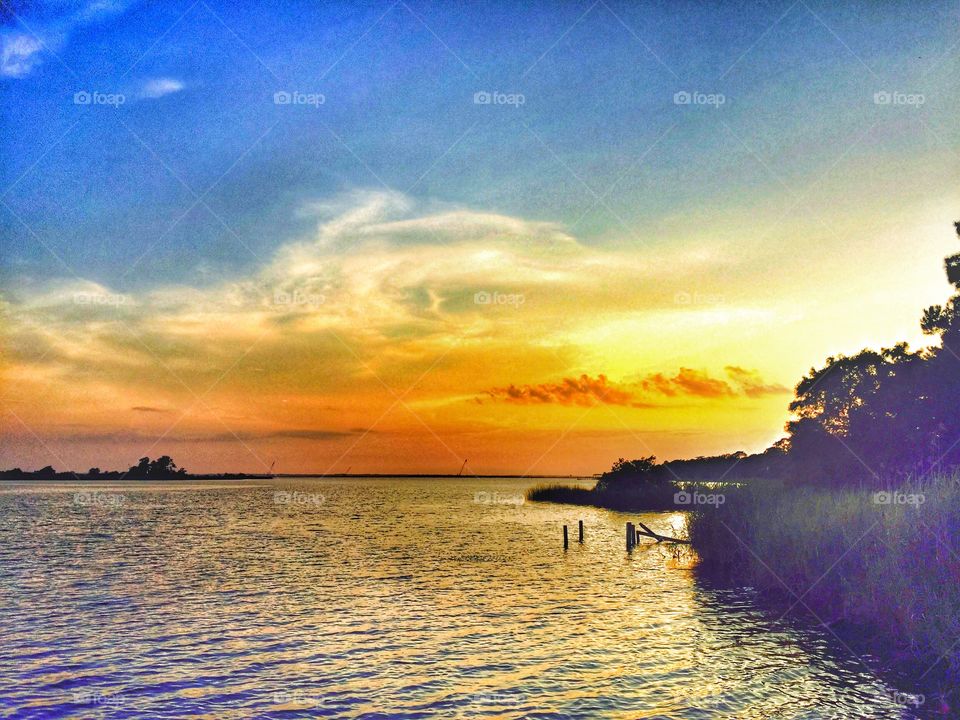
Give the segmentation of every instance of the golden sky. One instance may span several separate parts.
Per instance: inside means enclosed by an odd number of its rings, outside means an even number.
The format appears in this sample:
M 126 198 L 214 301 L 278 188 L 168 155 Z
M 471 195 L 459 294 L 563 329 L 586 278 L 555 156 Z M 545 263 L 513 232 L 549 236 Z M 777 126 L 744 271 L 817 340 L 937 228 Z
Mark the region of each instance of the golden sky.
M 119 2 L 24 6 L 23 17 L 0 28 L 0 85 L 4 98 L 0 154 L 0 467 L 119 468 L 165 453 L 194 471 L 339 472 L 457 472 L 466 457 L 474 473 L 594 474 L 621 456 L 672 458 L 764 448 L 782 436 L 792 389 L 803 374 L 832 355 L 907 341 L 918 346 L 921 310 L 950 296 L 941 259 L 954 251 L 960 140 L 956 118 L 960 54 L 956 2 L 807 4 L 743 3 L 571 3 L 376 5 L 234 3 L 221 16 L 203 2 L 183 13 L 164 3 Z
M 793 386 L 805 370 L 831 353 L 906 339 L 918 342 L 917 319 L 923 306 L 947 296 L 939 259 L 949 248 L 949 211 L 925 204 L 897 227 L 791 223 L 775 229 L 776 245 L 719 224 L 698 236 L 621 248 L 588 246 L 558 224 L 438 205 L 427 207 L 398 193 L 363 190 L 303 208 L 314 217 L 315 231 L 278 248 L 248 276 L 201 286 L 172 284 L 140 293 L 121 293 L 77 277 L 41 283 L 5 309 L 5 376 L 8 454 L 24 466 L 121 467 L 145 455 L 170 454 L 191 470 L 265 470 L 275 459 L 280 472 L 456 472 L 465 457 L 474 473 L 588 474 L 602 470 L 618 457 L 656 454 L 661 459 L 738 450 L 761 450 L 781 435 Z

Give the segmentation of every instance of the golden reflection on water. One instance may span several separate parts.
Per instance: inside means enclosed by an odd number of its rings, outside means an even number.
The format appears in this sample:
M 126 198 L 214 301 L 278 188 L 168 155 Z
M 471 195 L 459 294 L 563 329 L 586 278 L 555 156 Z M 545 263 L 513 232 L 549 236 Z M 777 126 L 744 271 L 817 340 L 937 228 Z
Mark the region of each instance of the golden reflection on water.
M 878 695 L 883 686 L 858 661 L 820 634 L 773 621 L 755 607 L 748 593 L 711 590 L 696 582 L 692 552 L 679 555 L 648 540 L 629 554 L 625 551 L 624 522 L 638 518 L 597 509 L 521 503 L 528 480 L 458 479 L 280 480 L 247 484 L 119 484 L 99 491 L 125 495 L 124 503 L 77 506 L 72 500 L 75 486 L 0 487 L 0 511 L 6 522 L 0 558 L 6 570 L 0 620 L 9 631 L 0 666 L 14 686 L 5 689 L 12 707 L 42 707 L 66 717 L 109 717 L 109 708 L 71 703 L 76 688 L 92 688 L 136 715 L 248 717 L 288 711 L 290 717 L 357 717 L 369 714 L 521 718 L 535 712 L 565 717 L 642 718 L 909 717 Z M 658 532 L 681 537 L 686 530 L 683 512 L 639 517 Z M 562 550 L 562 524 L 571 529 L 570 549 Z M 575 541 L 579 519 L 586 524 L 585 544 Z

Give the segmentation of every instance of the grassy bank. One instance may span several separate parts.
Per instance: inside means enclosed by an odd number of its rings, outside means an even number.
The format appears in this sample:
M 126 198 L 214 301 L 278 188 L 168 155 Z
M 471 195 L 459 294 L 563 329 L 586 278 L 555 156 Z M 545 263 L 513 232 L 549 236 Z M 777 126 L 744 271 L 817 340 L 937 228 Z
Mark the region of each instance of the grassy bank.
M 907 663 L 922 672 L 939 663 L 932 675 L 960 677 L 960 476 L 942 476 L 918 485 L 897 487 L 896 493 L 878 494 L 871 490 L 837 490 L 798 488 L 744 488 L 728 494 L 723 505 L 702 508 L 690 515 L 689 536 L 700 559 L 698 571 L 722 581 L 748 585 L 781 599 L 801 612 L 808 610 L 830 626 L 844 626 L 862 638 L 873 638 L 887 657 Z

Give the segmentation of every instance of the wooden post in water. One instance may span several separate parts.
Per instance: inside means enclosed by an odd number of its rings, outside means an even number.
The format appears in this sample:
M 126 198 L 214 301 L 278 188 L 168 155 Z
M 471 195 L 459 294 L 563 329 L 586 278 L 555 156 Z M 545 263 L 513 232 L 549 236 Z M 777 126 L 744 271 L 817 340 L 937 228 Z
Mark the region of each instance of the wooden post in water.
M 567 525 L 563 525 L 563 540 L 564 550 L 568 549 L 568 530 Z
M 578 541 L 581 545 L 584 541 L 584 525 L 582 520 L 579 520 L 579 537 Z
M 627 521 L 626 528 L 626 548 L 629 552 L 633 547 L 635 543 L 635 532 L 634 528 L 633 523 Z

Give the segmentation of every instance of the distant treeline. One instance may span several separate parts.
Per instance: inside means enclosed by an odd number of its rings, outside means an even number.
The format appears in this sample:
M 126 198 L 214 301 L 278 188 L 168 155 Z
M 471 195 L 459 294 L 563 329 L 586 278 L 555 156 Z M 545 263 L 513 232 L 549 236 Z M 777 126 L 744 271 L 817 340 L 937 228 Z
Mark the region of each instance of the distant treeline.
M 748 478 L 769 478 L 778 477 L 785 471 L 786 451 L 782 442 L 760 454 L 748 454 L 742 451 L 715 456 L 703 456 L 657 463 L 655 457 L 651 456 L 629 461 L 621 458 L 614 463 L 611 469 L 600 476 L 597 488 L 613 487 L 623 482 L 641 480 L 655 483 L 675 481 L 710 482 Z
M 250 475 L 242 473 L 207 474 L 201 475 L 189 474 L 186 469 L 178 466 L 170 456 L 164 455 L 154 460 L 147 457 L 140 458 L 137 464 L 124 471 L 120 470 L 104 471 L 97 467 L 90 468 L 87 472 L 57 471 L 50 465 L 36 471 L 25 471 L 19 468 L 0 471 L 0 480 L 36 480 L 57 481 L 94 480 L 106 482 L 124 480 L 166 480 L 189 479 L 226 479 L 268 477 L 263 475 Z

